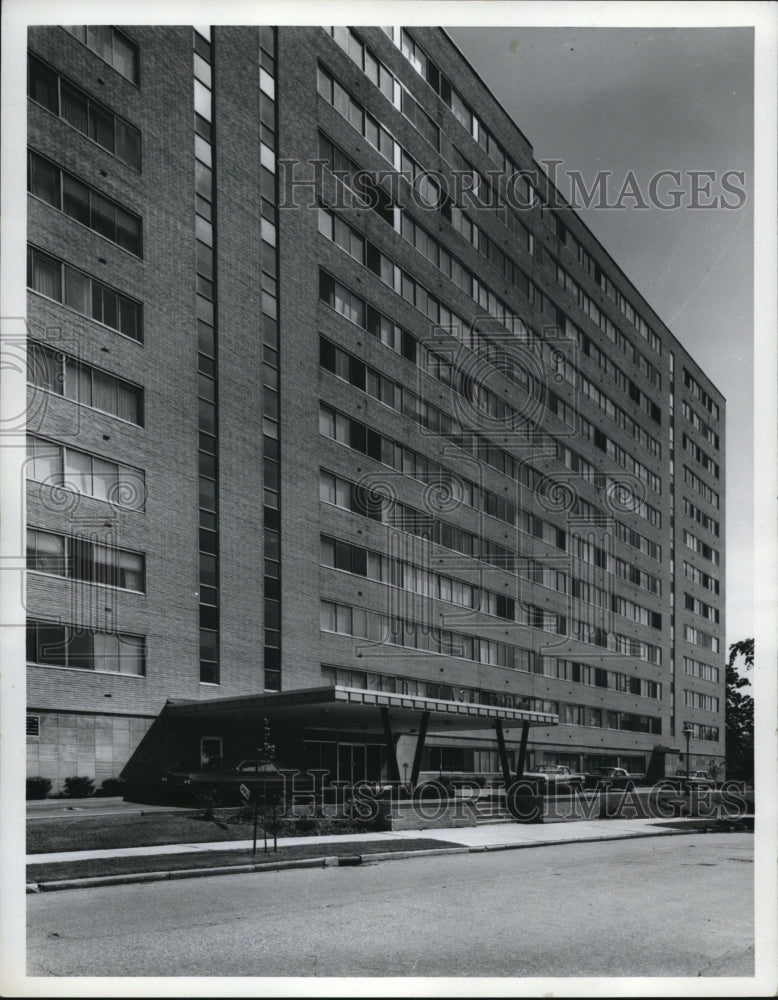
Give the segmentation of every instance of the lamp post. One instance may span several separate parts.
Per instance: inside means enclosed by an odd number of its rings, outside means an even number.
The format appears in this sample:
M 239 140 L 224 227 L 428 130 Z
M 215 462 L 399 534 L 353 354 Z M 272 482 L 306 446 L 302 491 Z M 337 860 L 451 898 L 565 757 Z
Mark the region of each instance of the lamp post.
M 683 725 L 682 733 L 686 740 L 686 761 L 687 783 L 687 787 L 691 790 L 691 784 L 690 780 L 691 776 L 690 767 L 690 740 L 693 733 L 693 727 L 688 721 Z

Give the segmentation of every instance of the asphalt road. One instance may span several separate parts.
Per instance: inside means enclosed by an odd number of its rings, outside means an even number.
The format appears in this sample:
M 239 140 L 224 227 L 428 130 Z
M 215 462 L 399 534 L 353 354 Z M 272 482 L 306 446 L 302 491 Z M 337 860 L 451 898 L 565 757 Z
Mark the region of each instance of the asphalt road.
M 379 863 L 355 868 L 330 868 L 66 891 L 28 897 L 28 974 L 35 976 L 670 976 L 753 976 L 753 836 L 737 833 L 604 842 Z

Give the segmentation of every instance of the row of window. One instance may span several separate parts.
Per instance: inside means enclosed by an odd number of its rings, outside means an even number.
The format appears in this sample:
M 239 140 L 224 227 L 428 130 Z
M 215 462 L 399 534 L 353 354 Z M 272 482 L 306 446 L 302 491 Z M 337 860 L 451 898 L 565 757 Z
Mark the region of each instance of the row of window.
M 685 609 L 704 618 L 717 624 L 719 623 L 719 610 L 712 606 L 689 594 L 684 594 L 684 605 Z
M 405 270 L 333 212 L 319 208 L 319 231 L 361 264 L 379 276 L 381 280 L 437 324 L 444 318 L 451 321 L 452 329 L 466 330 L 466 324 Z M 620 427 L 626 430 L 656 458 L 661 454 L 659 443 L 572 365 L 566 376 L 575 385 Z M 467 269 L 440 246 L 437 256 L 439 268 L 480 305 L 502 320 L 505 307 L 498 299 L 494 310 L 489 308 L 492 293 Z M 537 383 L 511 360 L 509 369 L 501 372 L 513 380 L 519 375 L 518 385 L 549 404 L 551 410 L 572 426 L 576 426 L 575 412 L 544 384 Z M 496 419 L 515 426 L 517 412 L 484 386 L 478 385 L 478 405 Z M 507 355 L 482 336 L 501 363 Z M 463 333 L 455 334 L 463 340 Z
M 691 723 L 692 733 L 692 738 L 697 740 L 704 741 L 718 742 L 719 738 L 719 727 L 705 724 L 695 723 Z
M 200 644 L 199 677 L 201 682 L 216 684 L 220 679 L 219 650 L 218 471 L 217 380 L 217 333 L 214 307 L 215 283 L 213 244 L 214 194 L 212 171 L 212 93 L 210 28 L 193 30 L 193 75 L 195 182 L 196 199 L 195 210 L 196 235 L 195 276 L 198 322 L 198 430 L 201 438 L 198 456 L 199 494 L 199 550 L 200 554 L 199 607 Z
M 692 394 L 707 410 L 717 422 L 720 417 L 720 413 L 718 405 L 690 372 L 685 367 L 683 370 L 683 377 L 684 385 Z
M 520 559 L 514 550 L 432 516 L 368 488 L 356 484 L 321 469 L 320 476 L 320 500 L 379 522 L 511 572 L 516 572 Z M 571 636 L 580 640 L 655 663 L 661 663 L 661 649 L 655 645 L 612 632 L 586 622 L 555 615 L 549 621 L 536 619 L 532 627 L 549 628 L 563 635 L 568 628 Z
M 483 244 L 485 236 L 448 198 L 441 195 L 437 186 L 385 129 L 387 150 L 381 150 L 387 159 L 400 162 L 407 178 L 423 188 L 424 203 L 438 208 L 446 219 L 470 242 L 484 252 Z M 472 273 L 439 246 L 437 266 L 441 267 L 440 254 L 444 254 L 449 271 L 442 269 L 489 313 L 510 329 L 524 324 L 489 288 L 478 281 Z M 494 257 L 497 264 L 512 283 L 518 287 L 535 307 L 553 321 L 558 321 L 559 311 L 553 302 L 511 261 L 495 246 L 493 253 L 490 247 L 486 252 L 488 259 Z M 378 149 L 381 139 L 366 134 L 364 123 L 372 117 L 342 89 L 330 74 L 320 68 L 321 92 L 332 104 L 336 99 L 336 92 L 343 95 L 340 104 L 335 104 L 337 110 Z M 611 340 L 616 343 L 638 363 L 642 360 L 641 369 L 655 381 L 659 378 L 658 373 L 632 346 L 601 310 L 597 310 L 592 303 L 591 316 Z M 397 215 L 385 210 L 380 213 L 390 225 L 402 232 L 404 225 L 398 223 Z M 348 164 L 347 173 L 352 175 L 359 172 L 358 167 L 346 157 Z M 320 148 L 320 155 L 330 164 L 330 157 Z M 332 144 L 328 141 L 329 152 L 333 154 Z M 468 170 L 471 166 L 464 161 L 463 167 Z M 427 249 L 430 244 L 429 236 L 425 241 Z
M 615 613 L 646 626 L 656 629 L 662 629 L 662 615 L 625 598 L 619 597 L 613 594 L 612 603 L 612 609 Z
M 716 653 L 719 653 L 720 644 L 719 639 L 697 628 L 688 625 L 684 625 L 684 639 L 693 644 Z
M 662 700 L 662 687 L 661 683 L 616 671 L 551 656 L 539 656 L 536 660 L 535 672 L 551 678 L 627 693 L 655 700 Z
M 688 708 L 696 708 L 714 712 L 719 712 L 719 698 L 705 693 L 684 689 L 684 706 Z
M 371 641 L 419 650 L 529 672 L 531 651 L 508 643 L 494 641 L 369 610 L 321 600 L 321 630 Z
M 609 340 L 637 363 L 642 356 L 634 348 L 621 331 L 605 312 L 583 288 L 559 263 L 555 261 L 557 284 L 564 289 L 577 305 L 587 316 L 607 336 Z M 661 343 L 658 338 L 652 334 L 656 341 L 651 344 L 661 353 Z M 641 368 L 646 375 L 649 371 L 647 361 Z M 621 297 L 620 301 L 631 309 L 627 300 Z
M 720 446 L 719 440 L 719 436 L 697 413 L 684 398 L 682 405 L 683 414 L 695 428 L 711 444 L 718 450 Z
M 519 287 L 539 311 L 548 313 L 548 318 L 564 323 L 564 316 L 503 252 L 447 198 L 441 204 L 439 198 L 429 198 L 429 203 L 437 206 L 446 219 L 485 256 L 498 266 L 512 283 Z M 659 371 L 643 357 L 604 314 L 598 311 L 595 319 L 611 341 L 621 348 L 651 381 L 658 385 L 660 381 Z M 406 224 L 404 212 L 398 224 L 399 208 L 393 213 L 386 206 L 382 209 L 373 204 L 381 216 L 427 256 L 432 246 L 438 243 L 425 233 L 419 243 L 417 231 L 411 233 L 408 227 L 415 227 L 413 222 Z M 513 326 L 522 322 L 485 287 L 480 288 L 478 295 L 462 287 L 503 324 L 509 318 Z M 336 157 L 337 150 L 330 141 L 325 139 L 319 155 L 334 169 L 339 169 L 346 175 L 359 174 L 359 167 L 344 154 Z M 450 276 L 456 283 L 467 275 L 469 285 L 478 280 L 465 268 L 437 245 L 436 258 L 442 253 L 451 268 Z M 636 388 L 634 396 L 648 412 L 653 413 L 656 407 Z M 401 159 L 408 159 L 408 177 L 415 177 L 419 166 L 401 149 Z M 507 212 L 508 216 L 520 226 L 513 213 Z M 521 227 L 530 239 L 532 234 Z M 436 259 L 436 266 L 441 263 Z
M 27 188 L 30 193 L 136 256 L 142 256 L 142 224 L 140 216 L 130 211 L 31 149 L 28 154 Z
M 416 421 L 422 426 L 460 442 L 461 428 L 458 423 L 434 406 L 365 363 L 361 359 L 338 347 L 320 335 L 320 362 L 321 366 L 367 394 Z M 423 345 L 419 343 L 417 357 L 420 367 L 452 388 L 466 392 L 468 376 Z M 661 560 L 661 546 L 620 522 L 615 522 L 615 533 L 619 539 L 653 558 Z M 515 463 L 507 453 L 503 453 L 510 464 L 514 478 L 534 492 L 542 494 L 542 487 L 552 485 L 548 476 L 544 476 L 526 463 Z M 606 518 L 603 512 L 578 495 L 575 505 L 575 515 L 599 524 Z M 466 503 L 475 506 L 467 490 L 468 484 L 462 481 L 461 486 Z M 484 440 L 479 438 L 482 448 L 500 451 Z M 494 467 L 507 474 L 504 460 Z
M 656 735 L 661 735 L 662 729 L 662 721 L 659 717 L 607 710 L 585 705 L 567 704 L 560 704 L 559 720 L 561 724 L 600 728 L 615 729 L 632 732 L 649 733 Z
M 321 674 L 323 682 L 368 690 L 374 690 L 411 696 L 502 707 L 557 715 L 558 703 L 511 692 L 499 691 L 455 685 L 392 674 L 381 674 L 355 670 L 341 666 L 321 665 Z
M 699 463 L 717 479 L 719 478 L 719 465 L 695 442 L 685 434 L 683 436 L 683 446 L 693 457 Z
M 199 555 L 200 563 L 199 586 L 199 679 L 201 683 L 218 684 L 220 680 L 219 616 L 220 593 L 218 468 L 219 462 L 218 413 L 218 344 L 215 302 L 216 282 L 214 254 L 215 191 L 213 181 L 212 119 L 213 107 L 210 27 L 195 27 L 192 34 L 195 177 L 195 283 L 198 324 L 198 421 L 199 443 L 198 457 Z
M 319 299 L 350 321 L 373 335 L 387 346 L 419 366 L 420 343 L 413 336 L 382 315 L 362 298 L 320 268 L 319 287 Z M 582 430 L 587 425 L 596 444 L 657 491 L 661 492 L 661 480 L 626 451 L 597 429 L 580 418 Z M 524 422 L 536 429 L 531 432 L 531 443 L 536 446 L 542 443 L 555 444 L 558 458 L 567 463 L 573 459 L 582 475 L 590 474 L 595 482 L 606 480 L 605 475 L 584 459 L 541 430 L 529 417 Z M 441 377 L 450 388 L 462 389 L 462 379 L 454 376 L 457 370 L 447 362 L 441 367 L 438 359 L 432 358 L 436 363 L 425 370 L 434 377 Z M 655 522 L 660 520 L 660 513 L 642 500 L 631 503 L 631 510 Z M 505 464 L 514 465 L 514 460 L 504 451 L 500 471 L 505 471 Z M 424 349 L 422 358 L 428 357 Z M 472 402 L 472 390 L 469 394 Z
M 521 559 L 516 551 L 499 543 L 491 541 L 439 518 L 428 512 L 424 512 L 386 496 L 375 490 L 354 483 L 321 469 L 320 480 L 320 500 L 416 536 L 514 573 Z M 564 543 L 564 532 L 556 541 Z
M 145 560 L 143 554 L 83 538 L 59 534 L 38 529 L 28 529 L 26 539 L 26 560 L 28 569 L 81 581 L 101 584 L 145 593 Z
M 27 661 L 33 664 L 139 676 L 145 675 L 145 637 L 126 633 L 108 633 L 100 631 L 82 629 L 75 626 L 38 620 L 27 620 Z
M 432 119 L 403 84 L 371 51 L 352 28 L 336 26 L 325 29 L 370 80 L 410 122 L 431 147 L 465 176 L 469 174 L 474 192 L 487 188 L 484 178 L 463 156 L 457 147 Z M 534 241 L 532 235 L 513 212 L 498 200 L 489 203 L 503 223 L 532 252 Z
M 707 544 L 687 530 L 683 530 L 683 540 L 687 547 L 707 560 L 711 561 L 715 565 L 719 565 L 720 561 L 719 551 Z
M 68 355 L 30 340 L 27 351 L 27 380 L 29 384 L 138 425 L 143 426 L 143 392 L 142 388 Z
M 571 554 L 583 563 L 593 566 L 630 582 L 651 593 L 659 594 L 661 590 L 661 583 L 656 577 L 647 573 L 632 563 L 615 556 L 593 542 L 574 533 L 571 540 Z
M 705 573 L 697 567 L 685 561 L 684 562 L 684 576 L 708 590 L 719 595 L 719 582 L 716 578 Z
M 123 76 L 134 84 L 139 85 L 139 46 L 123 32 L 111 25 L 69 25 L 64 28 Z
M 141 303 L 121 293 L 88 274 L 35 247 L 27 246 L 27 285 L 31 290 L 75 310 L 85 316 L 139 342 L 143 340 L 143 307 Z
M 684 513 L 689 517 L 693 519 L 704 528 L 710 531 L 717 537 L 719 536 L 720 527 L 718 521 L 711 517 L 684 497 L 683 502 Z
M 420 596 L 441 600 L 528 626 L 563 634 L 566 628 L 566 617 L 481 587 L 471 585 L 413 563 L 326 536 L 321 537 L 321 559 L 323 565 L 387 584 Z M 603 591 L 605 599 L 601 606 L 624 616 L 661 629 L 661 616 L 655 616 L 631 602 L 624 602 L 608 592 Z M 537 570 L 546 570 L 547 577 L 554 577 L 554 589 L 564 593 L 566 589 L 566 574 L 542 566 L 533 560 L 524 560 L 526 564 L 517 574 L 527 579 L 533 579 Z M 592 603 L 588 584 L 573 577 L 571 581 L 572 597 Z
M 553 484 L 526 462 L 519 463 L 509 454 L 473 432 L 463 434 L 459 422 L 353 355 L 320 336 L 320 363 L 322 367 L 437 434 L 442 434 L 459 446 L 477 454 L 480 459 L 536 493 Z M 467 398 L 471 397 L 470 380 L 464 372 L 395 326 L 390 330 L 389 320 L 380 325 L 384 343 L 389 339 L 394 350 L 398 350 L 408 360 L 413 360 L 423 370 Z M 620 522 L 615 522 L 617 538 L 655 559 L 661 560 L 661 546 Z M 575 515 L 592 521 L 604 521 L 605 515 L 578 495 L 575 501 Z M 660 513 L 634 495 L 629 508 L 653 523 L 659 523 Z M 611 491 L 610 480 L 587 462 L 591 480 L 597 485 Z M 583 474 L 585 460 L 575 455 L 578 467 Z M 332 301 L 336 301 L 339 285 L 335 282 Z M 371 312 L 368 306 L 367 323 L 371 322 Z
M 394 27 L 384 29 L 416 70 L 430 85 L 470 135 L 495 163 L 503 174 L 515 175 L 521 172 L 500 143 L 441 71 L 406 29 Z M 626 298 L 604 274 L 598 264 L 599 274 L 594 277 L 643 338 L 656 351 L 661 354 L 661 339 L 642 318 Z M 565 233 L 558 234 L 563 241 Z M 579 250 L 584 249 L 574 241 Z
M 583 271 L 597 283 L 600 288 L 620 310 L 641 336 L 660 356 L 662 352 L 661 340 L 609 278 L 601 266 L 574 236 L 569 227 L 556 215 L 556 234 L 561 243 L 571 251 Z
M 648 485 L 651 490 L 659 494 L 661 493 L 661 478 L 605 433 L 601 429 L 579 414 L 578 424 L 580 434 L 611 459 Z
M 28 94 L 31 99 L 64 121 L 123 162 L 139 171 L 141 167 L 141 136 L 140 131 L 62 76 L 35 56 L 28 55 Z
M 261 218 L 260 224 L 261 254 L 263 360 L 262 364 L 263 422 L 263 465 L 264 487 L 263 498 L 264 584 L 264 633 L 263 656 L 265 690 L 281 690 L 281 619 L 280 450 L 279 347 L 278 314 L 277 191 L 276 168 L 277 143 L 275 57 L 276 36 L 274 28 L 264 26 L 259 28 L 260 92 L 260 158 Z
M 661 546 L 657 543 L 621 522 L 616 520 L 613 528 L 615 536 L 625 543 L 635 548 L 639 551 L 653 559 L 660 561 L 662 557 Z
M 718 493 L 712 489 L 709 485 L 692 471 L 689 467 L 684 466 L 683 471 L 685 484 L 690 486 L 715 508 L 718 509 L 720 503 Z
M 567 548 L 564 540 L 560 543 L 560 535 L 564 536 L 563 530 L 473 482 L 458 477 L 437 463 L 322 403 L 320 407 L 320 433 L 327 437 L 362 453 L 402 474 L 450 492 L 452 505 L 465 505 L 498 519 L 520 530 L 541 538 L 558 547 Z
M 646 393 L 613 361 L 609 351 L 604 351 L 565 314 L 563 310 L 559 310 L 557 320 L 560 332 L 577 345 L 583 356 L 593 359 L 600 371 L 606 375 L 624 394 L 656 423 L 662 425 L 662 411 L 652 396 Z M 637 363 L 639 368 L 656 387 L 660 387 L 661 375 L 652 365 L 649 369 L 642 355 L 637 355 Z M 571 365 L 568 358 L 563 374 L 567 377 L 567 367 Z
M 718 668 L 697 660 L 691 657 L 683 656 L 683 663 L 684 672 L 689 675 L 698 677 L 704 680 L 715 683 L 719 682 L 720 673 Z
M 145 509 L 145 479 L 143 471 L 114 461 L 108 460 L 28 434 L 27 441 L 27 460 L 25 470 L 27 478 L 54 487 L 60 487 L 123 507 L 141 511 Z

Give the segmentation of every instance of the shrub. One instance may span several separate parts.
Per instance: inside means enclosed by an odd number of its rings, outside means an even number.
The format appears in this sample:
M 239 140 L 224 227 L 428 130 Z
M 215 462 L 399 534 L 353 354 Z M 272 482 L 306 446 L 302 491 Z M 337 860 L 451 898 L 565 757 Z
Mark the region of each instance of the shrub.
M 64 793 L 66 797 L 73 798 L 78 798 L 91 797 L 94 793 L 94 782 L 92 778 L 87 776 L 72 776 L 66 778 L 64 782 Z
M 103 780 L 99 791 L 94 794 L 107 797 L 121 796 L 125 793 L 125 783 L 122 779 L 113 777 Z
M 51 790 L 52 784 L 51 780 L 45 777 L 37 776 L 26 778 L 26 800 L 41 800 L 47 798 Z

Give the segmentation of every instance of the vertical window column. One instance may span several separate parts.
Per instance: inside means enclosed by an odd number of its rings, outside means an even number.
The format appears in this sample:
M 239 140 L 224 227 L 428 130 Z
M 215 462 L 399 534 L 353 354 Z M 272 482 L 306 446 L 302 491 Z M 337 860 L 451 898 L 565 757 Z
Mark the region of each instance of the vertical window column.
M 276 159 L 277 155 L 275 85 L 276 36 L 274 27 L 261 26 L 259 31 L 260 140 L 261 254 L 263 361 L 262 366 L 264 473 L 264 686 L 266 690 L 281 690 L 281 632 L 280 447 L 279 422 L 279 324 L 277 288 L 278 276 Z
M 216 287 L 216 271 L 214 258 L 215 198 L 213 179 L 214 157 L 212 125 L 213 110 L 212 49 L 210 28 L 196 27 L 193 32 L 194 88 L 194 120 L 196 231 L 196 302 L 198 331 L 199 531 L 200 570 L 199 607 L 199 678 L 201 683 L 216 684 L 220 682 L 219 651 L 218 426 Z

